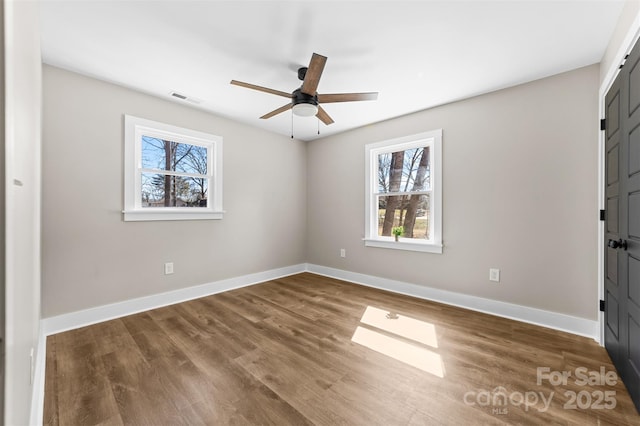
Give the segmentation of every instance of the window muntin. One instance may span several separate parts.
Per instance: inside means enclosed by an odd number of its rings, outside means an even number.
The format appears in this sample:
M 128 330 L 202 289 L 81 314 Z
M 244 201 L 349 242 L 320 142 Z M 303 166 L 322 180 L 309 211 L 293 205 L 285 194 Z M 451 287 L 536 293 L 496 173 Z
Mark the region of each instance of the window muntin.
M 441 228 L 441 129 L 397 139 L 366 145 L 367 176 L 365 245 L 370 246 L 442 253 Z M 397 240 L 394 235 L 394 228 L 402 227 L 402 236 Z
M 125 116 L 125 220 L 165 220 L 222 219 L 222 138 L 217 136 L 130 116 Z

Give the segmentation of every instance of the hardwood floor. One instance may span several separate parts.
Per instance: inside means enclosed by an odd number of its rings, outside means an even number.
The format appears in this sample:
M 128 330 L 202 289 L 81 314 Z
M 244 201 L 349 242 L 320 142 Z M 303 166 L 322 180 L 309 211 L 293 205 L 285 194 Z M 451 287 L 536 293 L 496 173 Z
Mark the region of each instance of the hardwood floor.
M 47 337 L 45 412 L 46 425 L 146 424 L 150 425 L 249 424 L 300 425 L 550 424 L 567 425 L 639 425 L 640 419 L 621 381 L 617 380 L 607 352 L 592 340 L 544 328 L 304 273 Z M 563 383 L 562 372 L 571 373 Z M 591 384 L 582 384 L 586 376 Z

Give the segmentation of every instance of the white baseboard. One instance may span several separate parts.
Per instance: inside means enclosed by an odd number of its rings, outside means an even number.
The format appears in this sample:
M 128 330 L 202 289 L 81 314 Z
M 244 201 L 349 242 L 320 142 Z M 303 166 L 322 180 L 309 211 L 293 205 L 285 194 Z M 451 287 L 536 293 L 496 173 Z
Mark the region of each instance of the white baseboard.
M 41 330 L 45 336 L 169 305 L 255 284 L 306 271 L 354 283 L 477 311 L 559 330 L 599 340 L 599 322 L 555 312 L 448 291 L 339 269 L 312 264 L 299 264 L 290 266 L 218 281 L 168 292 L 120 302 L 47 318 L 41 319 Z
M 45 336 L 62 332 L 105 321 L 145 311 L 243 287 L 306 271 L 306 264 L 299 264 L 290 266 L 218 281 L 172 291 L 124 301 L 42 319 L 41 328 Z
M 307 271 L 313 273 L 384 290 L 464 308 L 541 326 L 591 338 L 598 341 L 599 337 L 599 321 L 591 320 L 525 306 L 447 291 L 404 282 L 312 264 L 307 264 Z

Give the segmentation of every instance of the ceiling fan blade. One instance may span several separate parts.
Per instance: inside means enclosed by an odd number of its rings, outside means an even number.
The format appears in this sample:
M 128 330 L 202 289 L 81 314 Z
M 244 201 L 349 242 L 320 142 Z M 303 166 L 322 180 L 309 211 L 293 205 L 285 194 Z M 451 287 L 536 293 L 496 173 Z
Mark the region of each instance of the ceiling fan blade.
M 344 102 L 359 101 L 376 100 L 378 96 L 378 92 L 369 92 L 365 93 L 350 93 L 328 94 L 318 94 L 318 103 L 329 103 Z
M 334 121 L 321 106 L 318 106 L 318 111 L 316 115 L 316 117 L 322 121 L 325 125 L 329 125 L 333 123 L 334 123 Z
M 243 82 L 234 80 L 230 82 L 232 85 L 235 85 L 255 90 L 268 93 L 285 97 L 290 98 L 292 94 L 281 91 L 264 87 Z
M 292 104 L 290 103 L 289 103 L 260 117 L 260 119 L 267 119 L 288 110 L 292 108 Z
M 302 87 L 301 88 L 301 92 L 311 96 L 315 96 L 317 89 L 327 58 L 327 57 L 314 53 L 313 54 L 310 63 L 306 72 Z

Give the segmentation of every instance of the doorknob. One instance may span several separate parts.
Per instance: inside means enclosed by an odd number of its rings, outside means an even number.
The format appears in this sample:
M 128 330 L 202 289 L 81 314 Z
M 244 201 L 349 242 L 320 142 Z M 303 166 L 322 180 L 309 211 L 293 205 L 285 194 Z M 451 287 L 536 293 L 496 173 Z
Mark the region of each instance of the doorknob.
M 621 248 L 626 251 L 627 249 L 627 241 L 622 239 L 616 240 L 609 239 L 608 242 L 608 247 L 615 248 L 613 249 Z

